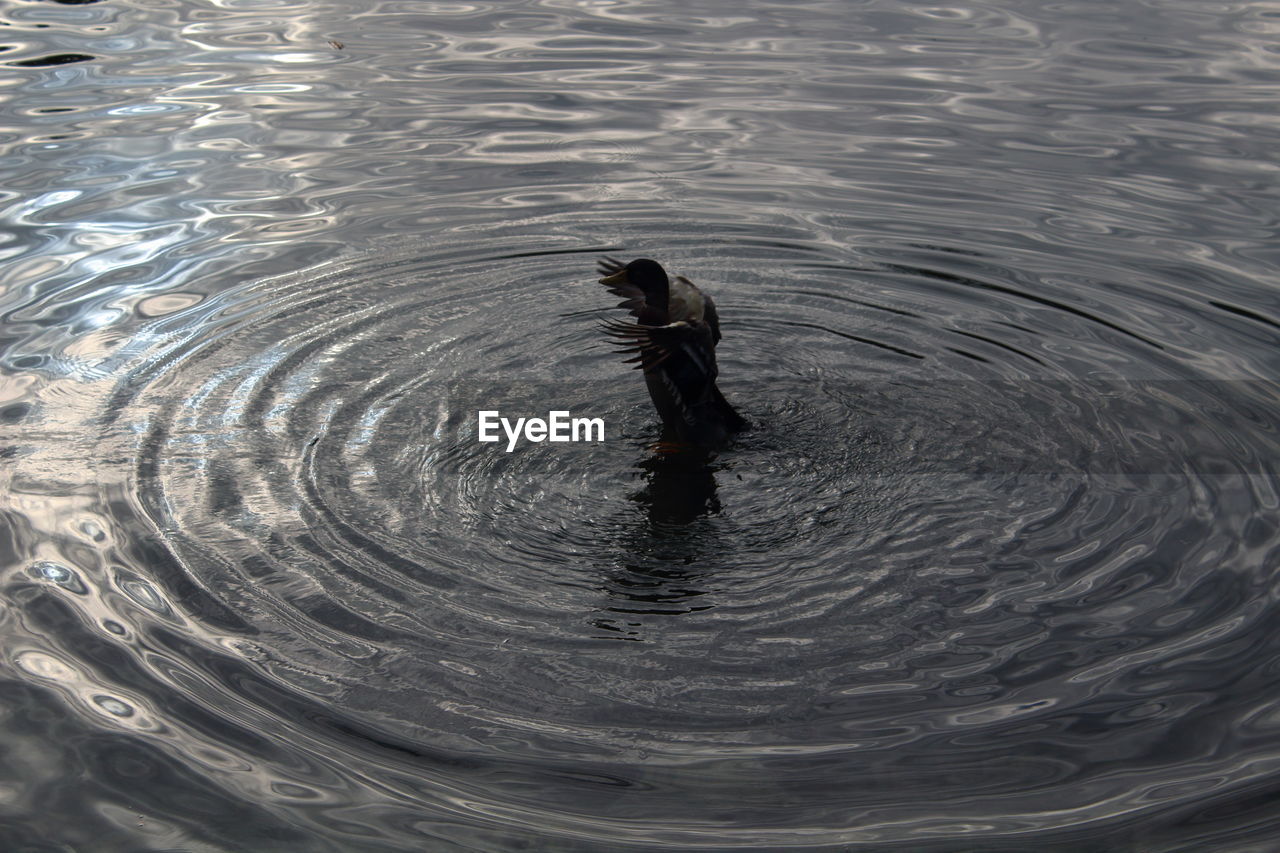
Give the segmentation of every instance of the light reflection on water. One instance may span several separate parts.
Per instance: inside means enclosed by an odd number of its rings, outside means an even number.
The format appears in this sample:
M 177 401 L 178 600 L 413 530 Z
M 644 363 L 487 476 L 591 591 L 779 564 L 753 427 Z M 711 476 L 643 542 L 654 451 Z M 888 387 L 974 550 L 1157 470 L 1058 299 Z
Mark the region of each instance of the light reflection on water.
M 0 805 L 8 848 L 267 850 L 526 849 L 1261 849 L 1277 839 L 1273 575 L 1277 565 L 1277 297 L 1274 284 L 1276 22 L 1262 3 L 927 5 L 893 2 L 671 6 L 641 3 L 100 2 L 16 4 L 2 13 L 4 220 L 0 412 L 5 531 Z M 612 304 L 592 279 L 601 254 L 656 256 L 714 292 L 724 320 L 720 384 L 757 426 L 708 466 L 654 458 L 654 418 L 639 381 L 600 346 L 592 317 Z M 476 409 L 604 415 L 609 441 L 503 450 L 474 441 Z

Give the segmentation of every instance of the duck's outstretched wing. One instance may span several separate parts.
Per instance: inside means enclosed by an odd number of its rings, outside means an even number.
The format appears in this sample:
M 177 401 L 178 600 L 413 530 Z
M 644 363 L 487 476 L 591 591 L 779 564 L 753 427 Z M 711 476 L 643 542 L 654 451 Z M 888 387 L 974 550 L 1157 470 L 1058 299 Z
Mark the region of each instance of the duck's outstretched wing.
M 645 293 L 637 286 L 625 280 L 605 285 L 606 289 L 611 293 L 622 298 L 622 302 L 618 303 L 617 307 L 626 308 L 634 316 L 639 318 L 646 307 Z M 601 283 L 604 284 L 604 279 L 614 276 L 624 270 L 626 265 L 615 258 L 605 256 L 598 261 L 597 270 L 601 277 Z
M 680 321 L 662 326 L 651 326 L 606 319 L 601 325 L 605 332 L 619 348 L 616 352 L 633 357 L 623 360 L 648 373 L 662 366 L 679 373 L 684 380 L 694 382 L 714 381 L 717 371 L 715 363 L 711 329 L 705 324 Z
M 622 271 L 625 267 L 625 264 L 617 259 L 609 256 L 603 256 L 597 263 L 597 272 L 604 278 Z

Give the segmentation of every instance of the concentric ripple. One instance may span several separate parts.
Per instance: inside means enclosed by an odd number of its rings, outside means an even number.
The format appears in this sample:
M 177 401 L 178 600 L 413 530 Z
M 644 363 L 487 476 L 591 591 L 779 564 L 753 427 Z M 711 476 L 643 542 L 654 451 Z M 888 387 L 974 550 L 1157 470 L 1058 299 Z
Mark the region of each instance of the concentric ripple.
M 288 755 L 266 760 L 249 746 L 239 760 L 335 802 L 377 778 L 386 811 L 426 807 L 474 823 L 527 824 L 566 839 L 777 848 L 803 832 L 811 844 L 890 843 L 979 832 L 988 837 L 1112 820 L 1247 783 L 1259 772 L 1215 744 L 1251 718 L 1231 685 L 1270 653 L 1257 632 L 1269 615 L 1248 590 L 1265 576 L 1274 511 L 1275 386 L 1260 381 L 1200 382 L 1179 379 L 1162 343 L 1080 310 L 1056 309 L 1052 299 L 995 287 L 1016 274 L 993 258 L 963 256 L 964 276 L 939 248 L 873 246 L 854 254 L 814 242 L 704 239 L 647 226 L 653 243 L 719 295 L 726 326 L 722 385 L 755 426 L 708 465 L 659 458 L 648 449 L 657 434 L 641 382 L 601 346 L 593 318 L 607 305 L 590 272 L 597 254 L 644 250 L 607 243 L 573 245 L 586 224 L 566 215 L 418 250 L 389 249 L 236 288 L 148 324 L 150 341 L 103 408 L 108 426 L 95 458 L 136 461 L 110 519 L 134 552 L 111 583 L 148 614 L 137 630 L 175 656 L 146 663 L 148 683 L 216 707 L 234 742 L 260 730 L 290 730 Z M 938 281 L 1025 302 L 1015 342 L 956 358 L 966 339 L 944 325 Z M 607 420 L 604 443 L 481 444 L 475 432 L 480 408 L 527 417 L 562 409 Z M 1083 339 L 1144 355 L 1150 381 L 1074 380 L 1064 369 Z M 1228 649 L 1247 662 L 1209 674 L 1203 667 Z M 1200 735 L 1176 748 L 1119 747 L 1177 741 L 1186 726 Z M 36 580 L 70 587 L 50 563 Z M 970 330 L 984 325 L 971 303 Z
M 1280 751 L 1275 707 L 1280 431 L 1274 251 L 1272 20 L 1252 4 L 1141 4 L 1141 12 L 1090 5 L 722 4 L 684 13 L 640 2 L 455 4 L 107 3 L 21 4 L 3 13 L 17 125 L 0 140 L 17 180 L 6 190 L 0 374 L 3 698 L 0 839 L 9 849 L 410 850 L 1247 850 L 1275 840 Z M 708 461 L 664 456 L 642 380 L 604 345 L 597 320 L 618 314 L 593 273 L 599 255 L 653 256 L 715 294 L 723 321 L 719 384 L 753 427 Z M 605 421 L 603 442 L 479 442 L 480 410 L 519 419 L 561 411 Z

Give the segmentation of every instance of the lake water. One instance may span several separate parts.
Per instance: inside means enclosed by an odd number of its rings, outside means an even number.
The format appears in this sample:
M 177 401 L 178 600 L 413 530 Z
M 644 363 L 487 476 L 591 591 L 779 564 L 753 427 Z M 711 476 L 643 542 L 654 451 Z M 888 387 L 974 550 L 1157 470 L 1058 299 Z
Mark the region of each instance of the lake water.
M 877 0 L 817 2 L 69 0 L 9 3 L 0 14 L 0 204 L 1 645 L 0 840 L 7 851 L 52 851 L 1270 851 L 1280 846 L 1280 477 L 1280 288 L 1277 284 L 1280 15 L 1275 3 L 1191 0 L 942 3 Z M 707 464 L 656 456 L 657 422 L 640 378 L 604 346 L 598 320 L 623 315 L 594 279 L 603 255 L 656 258 L 715 294 L 721 315 L 720 386 L 754 426 Z M 476 441 L 479 409 L 517 418 L 562 410 L 606 421 L 605 442 L 504 445 Z

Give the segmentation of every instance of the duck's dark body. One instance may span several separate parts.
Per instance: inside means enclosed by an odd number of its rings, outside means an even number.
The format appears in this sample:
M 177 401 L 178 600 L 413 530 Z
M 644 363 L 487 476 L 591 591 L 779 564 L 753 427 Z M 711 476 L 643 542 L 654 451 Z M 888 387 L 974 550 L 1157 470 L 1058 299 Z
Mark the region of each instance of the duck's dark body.
M 605 329 L 644 372 L 649 393 L 664 424 L 664 441 L 707 448 L 722 444 L 729 436 L 746 428 L 747 422 L 730 406 L 716 386 L 717 371 L 715 348 L 721 337 L 715 303 L 687 279 L 677 276 L 673 281 L 656 261 L 640 258 L 625 265 L 611 258 L 600 261 L 601 283 L 624 300 L 619 306 L 629 309 L 639 322 L 606 321 Z

